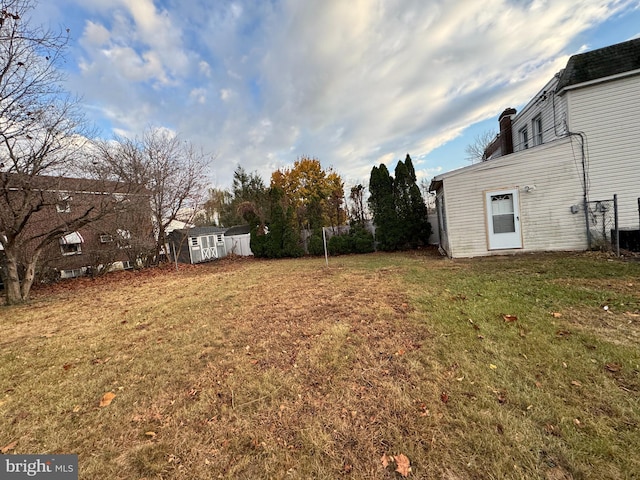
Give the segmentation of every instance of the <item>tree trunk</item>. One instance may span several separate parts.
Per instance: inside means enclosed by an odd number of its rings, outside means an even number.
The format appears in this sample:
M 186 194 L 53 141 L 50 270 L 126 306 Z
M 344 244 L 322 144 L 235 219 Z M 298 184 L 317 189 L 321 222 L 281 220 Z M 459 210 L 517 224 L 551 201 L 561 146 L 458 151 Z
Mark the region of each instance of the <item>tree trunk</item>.
M 5 247 L 6 271 L 7 271 L 5 289 L 5 297 L 7 306 L 22 303 L 23 299 L 21 294 L 20 281 L 18 269 L 18 264 L 16 255 L 12 248 Z
M 26 270 L 24 278 L 21 285 L 21 293 L 22 301 L 24 302 L 28 301 L 30 292 L 33 282 L 35 278 L 35 268 L 41 252 L 41 249 L 37 249 L 29 260 L 26 266 Z
M 20 279 L 19 270 L 19 263 L 17 259 L 17 255 L 11 247 L 5 248 L 6 268 L 7 271 L 5 289 L 5 299 L 7 305 L 15 305 L 28 301 L 31 287 L 35 278 L 35 268 L 41 252 L 41 248 L 36 250 L 26 266 L 26 270 L 23 280 Z

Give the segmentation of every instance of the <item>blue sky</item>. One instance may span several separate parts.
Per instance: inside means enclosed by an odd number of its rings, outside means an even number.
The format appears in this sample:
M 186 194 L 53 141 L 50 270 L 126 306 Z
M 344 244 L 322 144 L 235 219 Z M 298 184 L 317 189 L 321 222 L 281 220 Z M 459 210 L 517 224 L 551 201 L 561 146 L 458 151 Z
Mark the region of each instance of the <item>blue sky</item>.
M 237 164 L 261 174 L 267 183 L 273 170 L 292 164 L 299 156 L 311 156 L 337 171 L 348 186 L 366 182 L 372 167 L 383 162 L 391 169 L 410 152 L 419 176 L 428 180 L 435 174 L 467 165 L 464 148 L 485 130 L 497 130 L 497 116 L 507 107 L 521 107 L 565 64 L 570 55 L 634 38 L 640 34 L 640 1 L 614 0 L 555 1 L 551 0 L 436 0 L 54 0 L 42 1 L 33 13 L 34 21 L 69 30 L 72 38 L 65 64 L 68 90 L 81 96 L 88 118 L 97 126 L 102 137 L 139 135 L 145 128 L 168 128 L 213 155 L 209 171 L 212 186 L 228 187 Z

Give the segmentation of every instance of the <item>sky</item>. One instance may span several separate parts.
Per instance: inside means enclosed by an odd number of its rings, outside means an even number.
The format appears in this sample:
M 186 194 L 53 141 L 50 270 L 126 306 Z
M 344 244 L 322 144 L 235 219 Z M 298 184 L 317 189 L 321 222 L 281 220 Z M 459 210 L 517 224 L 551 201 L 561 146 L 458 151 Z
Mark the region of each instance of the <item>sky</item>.
M 497 116 L 507 107 L 520 108 L 556 74 L 573 54 L 625 41 L 640 35 L 640 0 L 220 0 L 42 0 L 33 12 L 33 21 L 57 29 L 69 29 L 71 38 L 64 65 L 67 90 L 80 96 L 88 120 L 95 125 L 100 137 L 139 136 L 148 128 L 167 128 L 205 152 L 211 159 L 208 171 L 210 186 L 228 189 L 236 166 L 259 173 L 268 185 L 272 171 L 292 165 L 301 156 L 313 157 L 342 176 L 347 189 L 360 182 L 367 186 L 371 167 L 384 163 L 392 171 L 398 161 L 411 154 L 419 179 L 430 180 L 434 175 L 468 165 L 464 148 L 483 132 L 497 129 Z

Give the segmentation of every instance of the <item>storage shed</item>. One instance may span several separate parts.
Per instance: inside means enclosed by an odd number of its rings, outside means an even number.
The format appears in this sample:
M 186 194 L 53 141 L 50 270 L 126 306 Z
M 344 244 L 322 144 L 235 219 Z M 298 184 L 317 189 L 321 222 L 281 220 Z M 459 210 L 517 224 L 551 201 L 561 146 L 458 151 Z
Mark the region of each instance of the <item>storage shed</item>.
M 227 255 L 224 235 L 225 229 L 218 227 L 196 227 L 192 228 L 175 230 L 168 235 L 170 249 L 172 253 L 177 253 L 178 261 L 182 263 L 201 263 L 224 257 Z
M 241 225 L 228 228 L 225 232 L 224 240 L 225 240 L 227 254 L 232 254 L 242 256 L 252 256 L 253 254 L 250 247 L 250 225 Z

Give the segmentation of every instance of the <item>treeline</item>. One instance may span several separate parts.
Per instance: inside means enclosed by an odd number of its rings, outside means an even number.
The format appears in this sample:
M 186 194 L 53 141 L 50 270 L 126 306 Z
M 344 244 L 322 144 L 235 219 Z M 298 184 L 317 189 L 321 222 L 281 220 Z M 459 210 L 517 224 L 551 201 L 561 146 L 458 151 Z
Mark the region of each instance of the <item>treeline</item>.
M 339 174 L 331 169 L 323 169 L 318 158 L 300 157 L 292 167 L 273 171 L 268 188 L 257 172 L 248 173 L 239 165 L 234 172 L 231 190 L 210 189 L 199 223 L 227 226 L 249 223 L 251 231 L 251 248 L 255 256 L 270 258 L 297 257 L 305 254 L 320 255 L 324 252 L 322 229 L 329 226 L 333 232 L 348 230 L 346 234 L 332 234 L 328 242 L 329 252 L 333 254 L 364 253 L 374 251 L 376 243 L 381 250 L 392 250 L 417 247 L 427 243 L 430 231 L 426 215 L 426 207 L 416 183 L 415 172 L 409 156 L 397 164 L 395 181 L 387 172 L 385 165 L 373 168 L 369 185 L 370 199 L 365 201 L 365 187 L 361 184 L 351 187 L 349 196 L 345 199 L 344 183 Z M 369 229 L 371 213 L 376 227 L 376 239 Z

